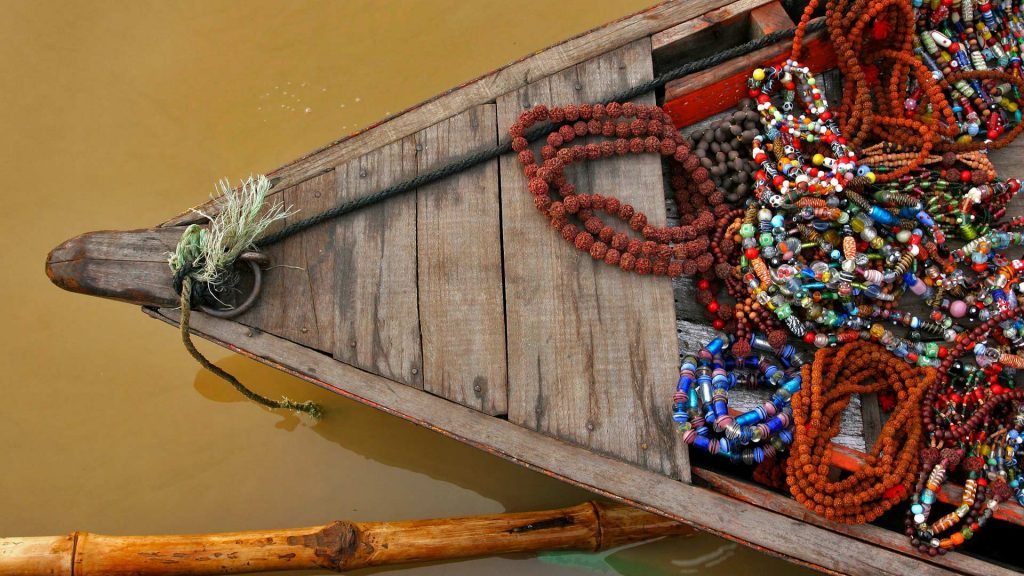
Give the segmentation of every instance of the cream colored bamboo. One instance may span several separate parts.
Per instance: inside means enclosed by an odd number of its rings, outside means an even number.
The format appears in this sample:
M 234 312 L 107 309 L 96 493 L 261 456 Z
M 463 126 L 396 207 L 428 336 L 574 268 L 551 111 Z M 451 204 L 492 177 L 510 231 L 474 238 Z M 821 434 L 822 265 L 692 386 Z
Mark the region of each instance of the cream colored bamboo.
M 262 571 L 324 569 L 339 571 L 371 566 L 454 559 L 517 552 L 570 549 L 596 551 L 625 543 L 691 531 L 688 527 L 656 515 L 619 504 L 590 502 L 571 507 L 546 511 L 441 519 L 392 522 L 338 522 L 305 528 L 194 535 L 138 536 L 110 536 L 80 532 L 65 536 L 0 539 L 0 575 L 116 576 L 137 575 L 200 575 L 249 573 Z

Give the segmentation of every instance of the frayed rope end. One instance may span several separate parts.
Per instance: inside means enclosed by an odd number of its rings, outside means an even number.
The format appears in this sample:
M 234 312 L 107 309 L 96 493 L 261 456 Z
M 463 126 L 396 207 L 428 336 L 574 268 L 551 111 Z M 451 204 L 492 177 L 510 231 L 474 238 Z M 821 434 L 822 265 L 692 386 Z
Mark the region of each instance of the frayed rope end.
M 292 214 L 290 210 L 279 204 L 263 212 L 263 205 L 272 183 L 263 175 L 245 180 L 237 191 L 233 191 L 225 180 L 219 183 L 219 190 L 222 196 L 220 210 L 214 218 L 204 215 L 210 222 L 208 229 L 195 224 L 187 227 L 173 254 L 169 256 L 168 264 L 175 274 L 174 287 L 180 294 L 181 309 L 180 328 L 183 343 L 192 356 L 204 367 L 229 383 L 245 397 L 271 409 L 283 408 L 307 415 L 317 422 L 323 415 L 323 409 L 313 401 L 295 402 L 285 397 L 278 402 L 253 392 L 232 375 L 211 362 L 197 350 L 192 341 L 189 328 L 193 286 L 215 286 L 222 282 L 226 271 L 232 266 L 242 253 L 254 247 L 255 239 L 273 223 Z
M 298 402 L 293 401 L 287 397 L 283 397 L 278 403 L 280 408 L 289 409 L 297 414 L 304 414 L 309 417 L 315 422 L 320 421 L 324 414 L 323 408 L 318 404 L 312 401 Z

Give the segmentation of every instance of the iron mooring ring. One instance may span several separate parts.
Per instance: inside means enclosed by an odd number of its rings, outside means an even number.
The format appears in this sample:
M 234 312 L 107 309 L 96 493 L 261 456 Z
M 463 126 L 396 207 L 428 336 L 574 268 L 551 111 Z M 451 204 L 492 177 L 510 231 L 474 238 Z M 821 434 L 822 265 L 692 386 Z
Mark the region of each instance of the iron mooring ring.
M 235 263 L 243 262 L 247 264 L 253 276 L 253 283 L 250 293 L 242 303 L 234 307 L 222 309 L 215 308 L 205 305 L 199 305 L 199 310 L 208 315 L 223 319 L 232 319 L 248 311 L 258 301 L 262 286 L 262 267 L 269 264 L 269 259 L 265 254 L 255 251 L 251 251 L 240 254 Z

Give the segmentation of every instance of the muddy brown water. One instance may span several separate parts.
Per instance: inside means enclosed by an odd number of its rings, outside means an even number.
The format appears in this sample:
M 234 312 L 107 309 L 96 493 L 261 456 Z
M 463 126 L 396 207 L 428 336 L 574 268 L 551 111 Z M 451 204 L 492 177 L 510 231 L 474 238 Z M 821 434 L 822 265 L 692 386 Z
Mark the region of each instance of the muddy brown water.
M 207 198 L 217 178 L 237 180 L 253 171 L 266 171 L 371 122 L 538 49 L 644 7 L 651 0 L 478 2 L 420 1 L 271 2 L 267 1 L 75 2 L 3 0 L 0 22 L 0 161 L 5 203 L 0 215 L 0 355 L 3 372 L 0 407 L 0 535 L 44 535 L 80 530 L 120 534 L 206 532 L 317 524 L 336 519 L 385 520 L 518 511 L 575 504 L 590 495 L 206 344 L 199 346 L 220 364 L 267 394 L 316 399 L 327 407 L 329 417 L 314 426 L 241 400 L 226 384 L 199 370 L 168 326 L 145 318 L 135 307 L 66 293 L 49 284 L 42 270 L 46 252 L 64 239 L 88 230 L 148 227 Z M 408 574 L 782 574 L 797 568 L 713 536 L 697 534 L 590 555 L 565 553 L 494 558 L 400 568 Z

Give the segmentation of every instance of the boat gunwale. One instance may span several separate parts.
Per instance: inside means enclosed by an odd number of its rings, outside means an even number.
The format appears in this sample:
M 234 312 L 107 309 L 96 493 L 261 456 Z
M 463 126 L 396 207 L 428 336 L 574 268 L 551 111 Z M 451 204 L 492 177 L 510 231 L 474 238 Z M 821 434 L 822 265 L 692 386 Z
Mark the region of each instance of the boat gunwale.
M 193 334 L 241 355 L 363 404 L 408 421 L 524 467 L 614 500 L 664 516 L 779 558 L 828 574 L 904 574 L 913 567 L 915 574 L 1014 574 L 1013 570 L 991 560 L 963 553 L 932 557 L 911 547 L 886 546 L 824 519 L 815 524 L 773 509 L 767 504 L 744 502 L 709 486 L 689 484 L 520 426 L 335 360 L 321 352 L 283 338 L 236 323 L 195 313 L 190 329 Z M 687 502 L 712 499 L 715 505 L 741 507 L 743 516 L 752 511 L 771 520 L 796 523 L 786 529 L 805 533 L 801 541 L 827 547 L 829 538 L 844 539 L 849 546 L 868 546 L 874 554 L 863 556 L 850 553 L 848 557 L 861 563 L 856 565 L 830 566 L 807 558 L 825 558 L 823 549 L 816 554 L 805 544 L 800 545 L 805 557 L 770 548 L 768 542 L 762 543 L 730 533 L 724 521 L 709 522 L 707 509 L 696 507 L 691 517 L 646 499 L 667 484 L 687 495 Z M 545 459 L 555 461 L 575 453 L 589 461 L 590 467 L 610 471 L 616 475 L 627 475 L 643 484 L 629 491 L 618 486 L 615 492 L 594 482 L 597 473 L 564 471 L 540 462 Z M 177 309 L 142 307 L 143 313 L 177 327 Z M 284 356 L 312 355 L 321 366 L 309 366 L 306 370 L 288 363 Z M 880 527 L 867 524 L 858 526 L 859 531 L 902 539 L 902 534 Z M 451 424 L 461 420 L 463 428 L 484 427 L 490 439 L 475 437 Z M 758 488 L 776 499 L 791 502 L 787 497 L 730 477 L 731 482 Z M 345 374 L 346 387 L 328 381 L 327 371 Z M 887 569 L 876 556 L 880 551 L 888 560 L 900 563 L 899 570 Z M 747 527 L 739 531 L 749 534 L 760 530 Z M 412 407 L 418 404 L 434 405 L 416 409 Z M 770 532 L 771 522 L 766 522 L 765 532 Z M 252 346 L 243 346 L 242 342 L 253 342 Z M 449 420 L 448 426 L 438 420 Z M 517 451 L 511 444 L 520 444 Z
M 550 45 L 437 94 L 305 154 L 266 173 L 275 182 L 271 195 L 328 171 L 338 165 L 371 151 L 409 136 L 479 105 L 495 102 L 498 97 L 516 90 L 539 78 L 549 76 L 591 58 L 687 22 L 702 21 L 709 12 L 731 5 L 738 0 L 664 0 L 657 4 Z M 161 223 L 159 227 L 182 226 L 202 221 L 199 211 L 209 214 L 216 213 L 215 201 L 210 200 L 188 209 Z M 387 124 L 409 122 L 398 130 L 375 140 Z M 605 43 L 589 42 L 589 37 L 606 34 Z M 460 98 L 479 88 L 479 94 L 471 94 L 469 98 Z M 588 49 L 588 44 L 601 47 Z M 493 85 L 485 85 L 493 78 Z

